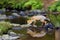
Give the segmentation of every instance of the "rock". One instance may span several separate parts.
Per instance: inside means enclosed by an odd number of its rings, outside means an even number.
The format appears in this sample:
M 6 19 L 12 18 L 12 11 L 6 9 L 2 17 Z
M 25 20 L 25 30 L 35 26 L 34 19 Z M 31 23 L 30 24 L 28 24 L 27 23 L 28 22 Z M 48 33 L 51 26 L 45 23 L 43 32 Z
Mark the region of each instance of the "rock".
M 17 13 L 19 11 L 15 10 L 10 11 L 13 13 Z
M 25 24 L 21 25 L 21 28 L 29 27 L 32 26 L 28 24 Z
M 19 13 L 12 13 L 12 15 L 19 17 L 20 15 L 17 14 Z
M 16 32 L 10 31 L 8 32 L 10 33 L 3 35 L 2 36 L 2 40 L 18 40 L 16 39 L 20 38 L 21 35 L 14 33 Z
M 8 16 L 8 19 L 14 19 L 13 16 Z
M 0 15 L 0 19 L 7 19 L 7 16 L 5 15 Z
M 13 23 L 9 25 L 17 26 L 20 26 L 20 24 L 15 24 Z
M 19 26 L 15 26 L 17 27 L 13 27 L 12 30 L 19 30 L 23 29 Z
M 2 40 L 2 36 L 0 36 L 0 40 Z
M 23 34 L 17 34 L 14 32 L 10 30 L 11 31 L 8 31 L 9 36 L 16 37 L 16 38 L 19 37 L 23 36 Z
M 18 36 L 11 36 L 7 34 L 6 34 L 2 36 L 2 40 L 16 40 L 20 37 Z
M 28 13 L 30 14 L 26 14 L 29 16 L 33 16 L 35 14 L 32 12 Z
M 0 14 L 3 14 L 3 10 L 1 8 L 0 10 Z
M 9 32 L 8 30 L 8 34 L 11 36 L 15 36 L 18 35 L 14 32 L 10 30 Z
M 2 40 L 9 40 L 9 35 L 8 34 L 6 35 L 2 35 Z
M 20 37 L 19 36 L 15 36 L 15 37 L 10 36 L 9 39 L 10 40 L 16 40 Z
M 26 13 L 22 11 L 18 14 L 21 16 L 27 16 L 24 14 Z
M 32 12 L 36 13 L 34 12 L 38 13 L 41 13 L 41 10 L 31 10 L 30 12 L 34 13 Z

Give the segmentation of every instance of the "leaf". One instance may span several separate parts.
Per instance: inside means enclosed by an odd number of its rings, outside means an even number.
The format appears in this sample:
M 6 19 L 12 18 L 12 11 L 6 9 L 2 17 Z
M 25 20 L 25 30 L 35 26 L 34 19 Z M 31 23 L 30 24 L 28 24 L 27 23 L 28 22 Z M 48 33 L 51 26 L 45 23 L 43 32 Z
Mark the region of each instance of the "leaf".
M 60 1 L 58 1 L 54 3 L 48 7 L 48 10 L 53 12 L 54 11 L 58 11 L 59 13 L 60 9 Z
M 60 13 L 60 6 L 58 6 L 57 8 L 57 12 L 58 10 Z

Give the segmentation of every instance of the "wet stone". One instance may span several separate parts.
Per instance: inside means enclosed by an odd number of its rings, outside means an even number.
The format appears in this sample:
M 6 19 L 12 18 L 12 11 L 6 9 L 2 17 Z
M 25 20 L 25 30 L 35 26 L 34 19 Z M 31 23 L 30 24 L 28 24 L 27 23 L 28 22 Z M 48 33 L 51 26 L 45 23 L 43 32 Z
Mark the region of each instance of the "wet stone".
M 23 28 L 19 27 L 13 27 L 12 30 L 21 30 Z

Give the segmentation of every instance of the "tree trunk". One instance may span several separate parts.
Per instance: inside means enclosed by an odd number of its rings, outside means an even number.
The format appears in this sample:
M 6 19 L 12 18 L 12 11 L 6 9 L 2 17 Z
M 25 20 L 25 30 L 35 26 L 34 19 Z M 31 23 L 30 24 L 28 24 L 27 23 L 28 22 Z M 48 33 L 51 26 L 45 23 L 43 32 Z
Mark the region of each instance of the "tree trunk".
M 59 0 L 43 0 L 45 10 L 49 5 L 50 5 Z
M 55 31 L 55 40 L 60 40 L 60 29 L 59 29 Z

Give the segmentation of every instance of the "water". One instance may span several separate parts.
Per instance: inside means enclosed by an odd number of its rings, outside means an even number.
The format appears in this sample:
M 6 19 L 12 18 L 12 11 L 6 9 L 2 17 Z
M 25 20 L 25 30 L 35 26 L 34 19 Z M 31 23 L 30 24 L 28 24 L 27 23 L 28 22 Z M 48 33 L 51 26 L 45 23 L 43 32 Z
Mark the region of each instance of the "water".
M 25 29 L 21 29 L 23 30 L 18 31 L 20 30 L 12 30 L 17 33 L 24 34 L 24 36 L 17 40 L 55 40 L 55 36 L 54 31 L 51 35 L 47 34 L 43 37 L 38 38 L 34 37 L 31 36 L 26 33 L 27 30 Z

